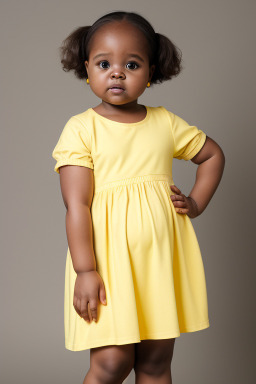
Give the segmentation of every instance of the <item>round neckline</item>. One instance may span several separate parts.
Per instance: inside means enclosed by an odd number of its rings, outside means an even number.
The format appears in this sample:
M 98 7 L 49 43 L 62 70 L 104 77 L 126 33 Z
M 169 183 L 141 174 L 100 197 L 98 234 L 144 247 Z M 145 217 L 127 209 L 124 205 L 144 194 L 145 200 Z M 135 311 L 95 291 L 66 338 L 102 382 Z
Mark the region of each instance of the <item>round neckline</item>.
M 96 112 L 93 108 L 89 108 L 90 111 L 94 114 L 100 119 L 104 121 L 106 121 L 112 124 L 118 125 L 131 126 L 136 126 L 144 123 L 149 119 L 150 115 L 150 107 L 146 105 L 144 105 L 146 109 L 147 113 L 144 119 L 137 122 L 128 123 L 115 121 L 107 118 L 103 116 Z

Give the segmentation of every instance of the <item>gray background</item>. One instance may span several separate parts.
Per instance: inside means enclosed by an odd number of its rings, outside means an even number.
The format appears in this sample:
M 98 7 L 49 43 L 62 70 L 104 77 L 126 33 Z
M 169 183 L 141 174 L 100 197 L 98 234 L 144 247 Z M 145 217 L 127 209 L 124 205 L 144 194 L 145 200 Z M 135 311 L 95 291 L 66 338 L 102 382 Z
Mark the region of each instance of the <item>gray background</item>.
M 156 106 L 163 105 L 189 122 L 203 130 L 221 146 L 225 154 L 226 164 L 222 180 L 215 194 L 203 214 L 192 221 L 199 241 L 206 273 L 209 307 L 210 328 L 198 332 L 182 334 L 176 341 L 172 367 L 174 383 L 232 384 L 253 383 L 255 378 L 255 287 L 253 279 L 255 274 L 255 138 L 255 40 L 254 35 L 255 1 L 214 0 L 154 1 L 72 1 L 1 0 L 1 131 L 3 135 L 1 142 L 1 225 L 1 322 L 1 383 L 82 383 L 89 366 L 89 350 L 74 353 L 64 348 L 64 278 L 67 243 L 65 229 L 65 209 L 60 192 L 59 177 L 53 170 L 55 162 L 50 155 L 64 126 L 69 117 L 99 103 L 84 80 L 80 82 L 73 74 L 62 71 L 57 49 L 66 36 L 76 27 L 91 24 L 103 14 L 118 10 L 139 12 L 150 21 L 157 32 L 167 35 L 182 50 L 184 70 L 177 78 L 146 90 L 139 100 L 141 104 Z M 195 180 L 196 164 L 175 159 L 173 166 L 173 181 L 185 194 L 189 194 Z M 126 382 L 134 383 L 133 371 Z

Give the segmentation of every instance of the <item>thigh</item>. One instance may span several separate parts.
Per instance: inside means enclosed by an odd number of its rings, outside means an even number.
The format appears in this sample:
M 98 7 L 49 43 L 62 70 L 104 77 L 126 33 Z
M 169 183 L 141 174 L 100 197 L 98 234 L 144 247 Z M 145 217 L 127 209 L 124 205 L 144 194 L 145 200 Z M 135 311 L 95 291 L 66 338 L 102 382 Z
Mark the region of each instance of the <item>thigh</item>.
M 143 340 L 139 343 L 135 343 L 135 356 L 134 371 L 138 370 L 157 369 L 164 369 L 171 365 L 173 354 L 175 341 L 175 337 L 171 339 Z
M 99 376 L 108 374 L 107 375 L 115 377 L 124 375 L 124 377 L 132 370 L 134 366 L 134 362 L 135 352 L 134 344 L 126 344 L 122 345 L 111 345 L 95 348 L 90 348 L 90 368 L 95 372 L 99 373 Z

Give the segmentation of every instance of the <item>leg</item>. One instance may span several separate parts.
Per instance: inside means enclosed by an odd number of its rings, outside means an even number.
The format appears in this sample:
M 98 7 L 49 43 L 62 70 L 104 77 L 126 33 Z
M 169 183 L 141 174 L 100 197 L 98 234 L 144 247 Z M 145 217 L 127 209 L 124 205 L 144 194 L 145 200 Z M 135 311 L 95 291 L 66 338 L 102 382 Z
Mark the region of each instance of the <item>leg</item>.
M 135 353 L 134 344 L 127 344 L 123 345 L 116 345 L 106 346 L 95 348 L 90 349 L 90 368 L 84 380 L 83 384 L 119 384 L 123 383 L 123 381 L 129 374 L 133 368 L 134 364 L 134 359 Z
M 135 343 L 135 361 L 134 368 L 136 379 L 136 384 L 172 384 L 171 368 L 171 364 L 173 355 L 173 351 L 175 342 L 175 338 L 170 339 L 154 340 L 142 340 L 141 343 Z

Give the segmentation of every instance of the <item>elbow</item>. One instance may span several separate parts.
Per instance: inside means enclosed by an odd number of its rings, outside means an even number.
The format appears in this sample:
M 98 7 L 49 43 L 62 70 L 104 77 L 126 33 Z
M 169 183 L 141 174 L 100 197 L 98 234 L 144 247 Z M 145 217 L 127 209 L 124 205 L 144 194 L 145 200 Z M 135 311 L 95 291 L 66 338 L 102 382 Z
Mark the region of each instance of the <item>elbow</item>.
M 223 151 L 219 145 L 216 149 L 216 151 L 212 157 L 212 158 L 215 163 L 217 168 L 218 168 L 221 175 L 223 174 L 225 166 L 225 156 Z
M 211 146 L 209 148 L 210 150 L 208 151 L 212 154 L 211 155 L 210 157 L 215 158 L 217 158 L 219 163 L 223 165 L 223 169 L 225 165 L 225 155 L 220 145 L 213 140 L 211 138 Z
M 90 211 L 91 207 L 90 201 L 86 200 L 88 201 L 70 201 L 70 202 L 65 204 L 65 205 L 67 212 L 75 212 L 83 209 L 84 208 L 88 208 Z
M 221 147 L 219 145 L 218 148 L 216 155 L 219 157 L 221 163 L 222 163 L 224 169 L 226 159 L 225 158 L 224 152 L 223 151 Z

